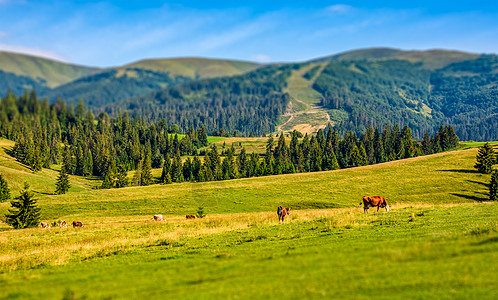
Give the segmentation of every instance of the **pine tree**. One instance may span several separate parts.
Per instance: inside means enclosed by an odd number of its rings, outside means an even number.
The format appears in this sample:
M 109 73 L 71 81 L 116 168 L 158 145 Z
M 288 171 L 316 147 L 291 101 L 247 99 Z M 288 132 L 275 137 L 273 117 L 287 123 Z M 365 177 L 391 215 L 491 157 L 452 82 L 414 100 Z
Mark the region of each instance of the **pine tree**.
M 0 203 L 3 202 L 10 200 L 11 196 L 10 194 L 10 190 L 8 186 L 8 184 L 4 177 L 0 174 Z
M 431 140 L 429 136 L 428 131 L 425 131 L 425 132 L 422 143 L 422 149 L 421 149 L 424 154 L 427 155 L 432 153 L 432 149 Z
M 105 172 L 103 181 L 101 187 L 103 189 L 111 189 L 114 185 L 113 174 L 110 172 Z
M 29 185 L 25 182 L 25 187 L 20 193 L 20 195 L 14 198 L 15 200 L 10 202 L 12 207 L 6 215 L 6 223 L 12 226 L 16 229 L 28 228 L 37 227 L 39 223 L 40 219 L 40 209 L 37 205 L 36 201 L 33 194 L 29 190 Z
M 171 173 L 170 175 L 171 167 L 171 160 L 168 153 L 166 156 L 163 165 L 162 172 L 160 180 L 161 183 L 166 183 L 166 177 L 168 174 L 171 181 Z
M 42 156 L 40 152 L 40 148 L 38 147 L 34 147 L 33 154 L 31 161 L 30 166 L 34 173 L 42 170 L 43 163 L 42 160 Z
M 128 181 L 126 168 L 122 165 L 121 164 L 118 168 L 118 171 L 115 184 L 116 188 L 120 188 L 128 186 Z
M 199 173 L 202 167 L 202 163 L 199 157 L 197 156 L 195 156 L 193 160 L 192 173 L 193 177 L 195 181 L 199 181 Z
M 489 186 L 489 190 L 490 200 L 494 201 L 498 200 L 498 170 L 494 170 L 492 174 Z
M 492 172 L 492 167 L 495 162 L 496 159 L 494 150 L 492 146 L 487 142 L 483 145 L 484 146 L 479 147 L 478 152 L 476 156 L 476 163 L 474 167 L 475 168 L 481 173 L 488 174 Z
M 248 159 L 245 148 L 242 148 L 239 154 L 236 159 L 237 167 L 239 171 L 240 177 L 247 177 L 247 173 L 246 170 L 248 167 Z
M 171 167 L 171 171 L 170 171 L 173 182 L 183 182 L 184 180 L 183 173 L 183 169 L 179 151 L 177 151 L 172 161 Z
M 144 160 L 144 162 L 142 166 L 142 181 L 141 185 L 145 186 L 149 185 L 153 183 L 153 179 L 151 169 L 151 154 L 150 147 L 147 148 Z
M 133 178 L 133 185 L 136 186 L 141 186 L 142 176 L 141 174 L 142 170 L 143 161 L 141 160 L 140 160 L 135 171 Z
M 66 168 L 63 166 L 61 169 L 61 170 L 57 179 L 56 185 L 56 189 L 55 193 L 58 194 L 64 194 L 68 191 L 70 187 L 69 176 L 66 172 Z

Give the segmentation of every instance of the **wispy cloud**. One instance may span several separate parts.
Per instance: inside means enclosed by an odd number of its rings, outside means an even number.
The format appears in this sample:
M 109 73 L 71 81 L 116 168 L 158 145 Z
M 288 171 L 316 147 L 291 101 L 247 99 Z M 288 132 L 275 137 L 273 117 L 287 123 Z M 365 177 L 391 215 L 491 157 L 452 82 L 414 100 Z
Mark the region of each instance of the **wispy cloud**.
M 225 31 L 212 33 L 207 37 L 200 42 L 199 45 L 202 49 L 206 51 L 215 49 L 236 43 L 244 39 L 247 39 L 262 33 L 270 27 L 271 25 L 263 20 L 258 20 L 245 24 L 229 28 Z
M 346 14 L 352 12 L 354 9 L 354 7 L 346 4 L 337 4 L 326 7 L 327 11 L 340 14 Z
M 254 61 L 263 62 L 269 62 L 271 61 L 271 57 L 269 55 L 263 54 L 253 54 L 255 55 L 251 55 L 250 59 Z

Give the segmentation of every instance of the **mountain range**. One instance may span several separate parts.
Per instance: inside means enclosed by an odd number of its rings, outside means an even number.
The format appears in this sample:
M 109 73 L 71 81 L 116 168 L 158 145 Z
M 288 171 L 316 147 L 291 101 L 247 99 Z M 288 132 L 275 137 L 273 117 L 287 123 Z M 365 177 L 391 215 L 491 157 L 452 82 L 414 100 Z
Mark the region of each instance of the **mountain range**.
M 150 59 L 110 68 L 95 68 L 64 63 L 42 58 L 0 51 L 0 92 L 9 90 L 16 95 L 22 95 L 26 89 L 35 89 L 40 97 L 47 97 L 51 103 L 59 98 L 74 105 L 80 100 L 97 113 L 104 112 L 115 116 L 119 111 L 127 111 L 130 115 L 147 119 L 165 118 L 168 123 L 179 125 L 182 130 L 203 125 L 210 132 L 223 131 L 245 135 L 296 130 L 303 132 L 314 132 L 329 125 L 344 133 L 349 130 L 364 132 L 369 125 L 381 127 L 386 123 L 408 125 L 413 129 L 415 138 L 421 138 L 426 130 L 432 134 L 440 125 L 451 124 L 461 139 L 486 140 L 498 139 L 498 56 L 446 50 L 410 51 L 387 48 L 371 48 L 350 51 L 299 63 L 260 64 L 242 61 L 197 58 Z

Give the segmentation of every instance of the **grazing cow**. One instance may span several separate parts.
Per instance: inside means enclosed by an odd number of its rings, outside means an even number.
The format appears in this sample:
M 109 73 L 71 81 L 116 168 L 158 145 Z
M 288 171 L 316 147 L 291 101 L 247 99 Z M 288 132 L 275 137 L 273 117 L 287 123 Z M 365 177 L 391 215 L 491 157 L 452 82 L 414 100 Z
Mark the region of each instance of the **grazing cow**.
M 73 227 L 83 227 L 83 226 L 82 222 L 77 221 L 73 221 Z
M 371 197 L 367 196 L 363 196 L 365 197 L 362 197 L 362 203 L 360 203 L 360 206 L 363 202 L 364 208 L 364 212 L 367 212 L 370 207 L 377 207 L 377 211 L 379 211 L 379 208 L 385 208 L 387 212 L 390 210 L 389 206 L 386 200 L 383 196 L 375 196 Z
M 277 212 L 279 219 L 279 223 L 281 224 L 283 222 L 286 215 L 290 215 L 290 208 L 286 208 L 281 206 L 279 206 L 277 210 Z
M 67 224 L 63 219 L 59 225 L 61 227 L 62 227 L 66 228 L 67 226 Z
M 50 228 L 50 224 L 47 222 L 41 222 L 41 227 L 44 228 Z
M 155 221 L 165 221 L 164 217 L 161 215 L 154 215 L 154 217 L 153 217 Z
M 186 215 L 186 219 L 194 219 L 197 217 L 194 215 Z

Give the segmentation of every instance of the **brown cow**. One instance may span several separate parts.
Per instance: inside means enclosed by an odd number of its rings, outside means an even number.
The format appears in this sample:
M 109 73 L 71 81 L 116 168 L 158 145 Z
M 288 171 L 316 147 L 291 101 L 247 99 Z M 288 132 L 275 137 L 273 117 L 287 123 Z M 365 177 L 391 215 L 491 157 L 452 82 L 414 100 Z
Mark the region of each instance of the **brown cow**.
M 363 202 L 364 208 L 364 212 L 367 212 L 370 207 L 377 207 L 377 211 L 379 211 L 379 208 L 385 208 L 387 212 L 390 210 L 389 206 L 386 200 L 383 196 L 376 196 L 368 197 L 370 196 L 365 196 L 363 197 L 362 198 L 362 203 L 360 203 L 360 206 Z
M 154 215 L 154 217 L 153 217 L 155 221 L 165 221 L 164 217 L 161 215 Z
M 186 215 L 186 219 L 194 219 L 197 217 L 194 215 Z
M 83 227 L 83 226 L 82 222 L 77 221 L 73 221 L 73 227 Z
M 50 224 L 47 222 L 41 222 L 41 224 L 40 224 L 42 228 L 50 228 Z
M 67 224 L 63 219 L 59 225 L 61 227 L 66 228 L 67 226 Z
M 279 206 L 277 210 L 277 212 L 279 219 L 279 223 L 281 224 L 283 222 L 286 215 L 290 215 L 290 208 L 286 208 L 281 206 Z

